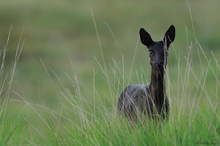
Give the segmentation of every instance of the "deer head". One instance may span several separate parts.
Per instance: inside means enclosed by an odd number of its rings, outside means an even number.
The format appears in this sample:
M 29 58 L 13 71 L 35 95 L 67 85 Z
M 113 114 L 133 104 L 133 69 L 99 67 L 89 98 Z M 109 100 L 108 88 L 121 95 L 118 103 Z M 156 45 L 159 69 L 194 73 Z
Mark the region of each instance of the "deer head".
M 140 38 L 143 45 L 144 44 L 149 49 L 150 59 L 150 63 L 153 69 L 154 68 L 166 67 L 167 63 L 168 49 L 171 43 L 174 41 L 175 37 L 175 27 L 172 25 L 171 25 L 165 34 L 165 35 L 162 41 L 158 41 L 158 42 L 153 41 L 150 35 L 145 29 L 141 28 L 139 34 L 140 34 Z

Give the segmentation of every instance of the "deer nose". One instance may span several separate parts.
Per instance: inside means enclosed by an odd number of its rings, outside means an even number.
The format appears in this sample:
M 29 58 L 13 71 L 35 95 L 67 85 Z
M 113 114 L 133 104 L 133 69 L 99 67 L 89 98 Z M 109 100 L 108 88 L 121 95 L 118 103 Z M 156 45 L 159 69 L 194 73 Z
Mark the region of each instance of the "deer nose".
M 159 66 L 163 65 L 163 61 L 158 61 L 154 64 L 156 64 L 156 66 Z

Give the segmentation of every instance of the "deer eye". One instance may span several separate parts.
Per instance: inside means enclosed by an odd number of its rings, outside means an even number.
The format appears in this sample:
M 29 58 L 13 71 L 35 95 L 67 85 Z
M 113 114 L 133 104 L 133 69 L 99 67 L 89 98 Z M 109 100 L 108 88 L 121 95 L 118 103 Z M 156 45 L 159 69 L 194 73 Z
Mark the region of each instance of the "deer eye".
M 150 58 L 153 54 L 153 51 L 151 50 L 149 50 L 149 52 Z

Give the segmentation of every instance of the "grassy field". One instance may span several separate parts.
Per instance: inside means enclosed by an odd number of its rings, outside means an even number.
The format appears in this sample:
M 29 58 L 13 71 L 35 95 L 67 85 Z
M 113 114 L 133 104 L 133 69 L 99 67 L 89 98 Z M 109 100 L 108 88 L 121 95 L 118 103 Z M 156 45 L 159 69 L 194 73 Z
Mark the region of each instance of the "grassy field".
M 7 0 L 1 0 L 0 5 L 0 93 L 0 145 L 220 145 L 220 113 L 219 109 L 220 103 L 219 95 L 220 83 L 219 79 L 220 35 L 217 29 L 220 23 L 219 10 L 218 6 L 220 2 L 215 0 L 207 1 L 180 1 L 169 0 L 165 2 L 161 0 L 154 2 L 119 1 L 114 0 L 110 2 L 97 0 L 91 1 L 67 1 L 19 0 L 15 1 Z M 138 33 L 140 27 L 144 27 L 152 36 L 155 41 L 163 38 L 165 32 L 172 23 L 177 29 L 176 39 L 169 49 L 169 61 L 166 76 L 166 87 L 171 106 L 169 121 L 159 123 L 149 122 L 147 118 L 145 123 L 140 123 L 135 126 L 131 127 L 127 121 L 118 117 L 116 104 L 121 91 L 127 84 L 148 83 L 150 78 L 150 67 L 147 49 L 140 43 Z

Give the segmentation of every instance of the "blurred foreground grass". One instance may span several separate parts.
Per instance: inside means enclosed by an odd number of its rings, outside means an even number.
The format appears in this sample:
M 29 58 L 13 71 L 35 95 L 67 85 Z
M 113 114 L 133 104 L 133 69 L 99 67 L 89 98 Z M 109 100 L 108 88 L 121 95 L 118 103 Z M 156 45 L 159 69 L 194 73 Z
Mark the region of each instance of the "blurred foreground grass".
M 1 115 L 2 137 L 1 144 L 19 144 L 23 142 L 29 144 L 47 144 L 51 142 L 58 145 L 82 142 L 86 140 L 95 144 L 107 144 L 109 140 L 116 140 L 115 144 L 129 144 L 123 140 L 130 131 L 119 122 L 116 115 L 116 103 L 121 90 L 128 84 L 149 82 L 150 69 L 147 49 L 140 44 L 138 33 L 140 27 L 144 27 L 152 36 L 156 40 L 163 38 L 165 32 L 171 24 L 175 25 L 177 32 L 175 41 L 169 51 L 169 63 L 167 75 L 167 90 L 171 104 L 171 119 L 165 127 L 167 131 L 163 133 L 156 129 L 149 133 L 139 129 L 135 131 L 136 136 L 133 142 L 145 143 L 144 139 L 153 139 L 156 143 L 156 137 L 166 135 L 167 139 L 160 141 L 169 144 L 169 136 L 173 140 L 173 144 L 183 144 L 182 140 L 190 143 L 191 137 L 187 137 L 193 132 L 192 140 L 201 129 L 195 123 L 201 119 L 201 125 L 205 125 L 203 130 L 197 139 L 194 139 L 193 143 L 200 142 L 206 137 L 214 137 L 212 142 L 219 142 L 219 103 L 219 68 L 218 59 L 220 55 L 220 35 L 217 30 L 220 22 L 220 18 L 216 15 L 220 12 L 218 8 L 219 2 L 214 0 L 208 1 L 197 1 L 189 2 L 190 9 L 186 1 L 151 1 L 147 2 L 141 1 L 119 1 L 114 0 L 110 2 L 97 0 L 91 1 L 66 1 L 20 0 L 16 1 L 8 0 L 1 0 L 0 5 L 0 45 L 2 49 L 7 44 L 5 67 L 1 75 L 2 90 L 1 95 L 2 106 Z M 15 75 L 11 84 L 10 79 L 12 64 L 20 36 L 24 27 L 21 41 L 25 39 L 23 50 L 18 62 Z M 6 43 L 11 25 L 12 27 L 9 43 Z M 184 132 L 184 127 L 190 129 Z M 206 135 L 205 131 L 212 131 Z M 22 135 L 21 140 L 17 135 Z M 131 133 L 130 138 L 135 135 Z M 146 137 L 142 137 L 143 132 Z M 101 133 L 108 136 L 104 137 Z M 11 85 L 12 89 L 8 89 Z

